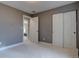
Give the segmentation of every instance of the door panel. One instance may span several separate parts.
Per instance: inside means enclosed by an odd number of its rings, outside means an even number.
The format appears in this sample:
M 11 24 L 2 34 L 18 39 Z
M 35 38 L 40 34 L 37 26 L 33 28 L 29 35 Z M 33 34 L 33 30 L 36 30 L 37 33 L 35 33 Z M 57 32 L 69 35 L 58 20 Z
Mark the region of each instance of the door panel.
M 59 13 L 61 14 L 54 14 L 53 17 L 53 39 L 52 42 L 53 40 L 53 45 L 60 47 L 63 47 L 63 13 Z
M 29 36 L 30 40 L 31 40 L 36 43 L 38 43 L 38 17 L 33 17 L 35 18 L 31 18 L 30 23 L 30 38 Z
M 68 12 L 64 13 L 64 47 L 67 48 L 76 48 L 76 11 L 70 11 L 72 12 Z

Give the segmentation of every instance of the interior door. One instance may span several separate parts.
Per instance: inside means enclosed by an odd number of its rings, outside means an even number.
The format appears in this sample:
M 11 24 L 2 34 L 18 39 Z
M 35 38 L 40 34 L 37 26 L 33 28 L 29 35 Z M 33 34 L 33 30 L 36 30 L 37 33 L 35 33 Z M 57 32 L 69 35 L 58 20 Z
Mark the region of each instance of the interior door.
M 38 17 L 33 17 L 35 18 L 31 18 L 30 21 L 30 38 L 29 36 L 30 40 L 31 40 L 36 43 L 38 43 Z
M 67 48 L 76 48 L 76 11 L 70 11 L 72 12 L 68 12 L 64 13 L 64 47 Z
M 53 27 L 52 26 L 53 30 L 53 34 L 52 32 L 53 37 L 52 35 L 53 39 L 52 42 L 53 40 L 53 45 L 59 47 L 63 47 L 63 13 L 58 13 L 60 14 L 54 14 L 52 20 L 53 18 L 53 23 L 52 21 L 53 25 L 52 23 Z

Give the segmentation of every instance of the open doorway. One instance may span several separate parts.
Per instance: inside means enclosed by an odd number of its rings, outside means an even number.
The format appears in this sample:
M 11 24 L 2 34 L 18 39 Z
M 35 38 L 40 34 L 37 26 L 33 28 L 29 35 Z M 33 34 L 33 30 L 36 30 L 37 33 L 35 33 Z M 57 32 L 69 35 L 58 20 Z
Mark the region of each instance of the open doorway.
M 29 16 L 23 15 L 23 40 L 24 42 L 29 39 L 29 25 L 30 17 Z
M 32 18 L 28 16 L 24 15 L 23 16 L 23 40 L 24 42 L 28 41 L 32 41 L 33 42 L 38 43 L 38 17 L 34 17 Z

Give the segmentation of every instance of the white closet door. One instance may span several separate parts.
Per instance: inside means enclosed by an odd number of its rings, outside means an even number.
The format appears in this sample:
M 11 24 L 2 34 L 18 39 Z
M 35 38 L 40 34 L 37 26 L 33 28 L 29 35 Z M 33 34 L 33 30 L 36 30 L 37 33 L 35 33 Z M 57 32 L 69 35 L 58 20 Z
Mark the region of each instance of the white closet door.
M 52 35 L 53 39 L 52 42 L 53 40 L 53 45 L 59 47 L 63 47 L 63 13 L 58 13 L 60 14 L 54 14 L 52 20 L 53 18 L 53 23 L 52 21 L 53 25 L 52 23 L 53 27 L 52 26 L 53 30 L 53 35 L 52 33 L 53 37 Z
M 31 18 L 30 23 L 30 35 L 29 33 L 30 37 L 29 37 L 33 42 L 38 43 L 38 17 L 33 17 L 35 18 Z
M 76 48 L 76 11 L 70 11 L 72 12 L 68 12 L 64 13 L 64 47 L 67 48 Z

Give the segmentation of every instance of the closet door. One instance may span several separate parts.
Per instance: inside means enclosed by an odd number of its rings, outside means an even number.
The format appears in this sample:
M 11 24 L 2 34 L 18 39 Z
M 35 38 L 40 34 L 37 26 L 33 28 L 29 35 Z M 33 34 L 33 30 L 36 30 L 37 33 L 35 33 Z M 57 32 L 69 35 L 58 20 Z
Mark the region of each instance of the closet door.
M 63 13 L 58 13 L 60 14 L 55 14 L 51 17 L 54 17 L 52 18 L 53 22 L 52 21 L 53 25 L 52 23 L 53 27 L 52 26 L 53 30 L 53 34 L 52 32 L 53 37 L 52 35 L 53 39 L 52 41 L 54 42 L 52 42 L 54 46 L 61 47 L 63 47 Z
M 64 13 L 64 47 L 67 48 L 76 48 L 76 11 L 70 11 L 72 12 L 68 12 Z

